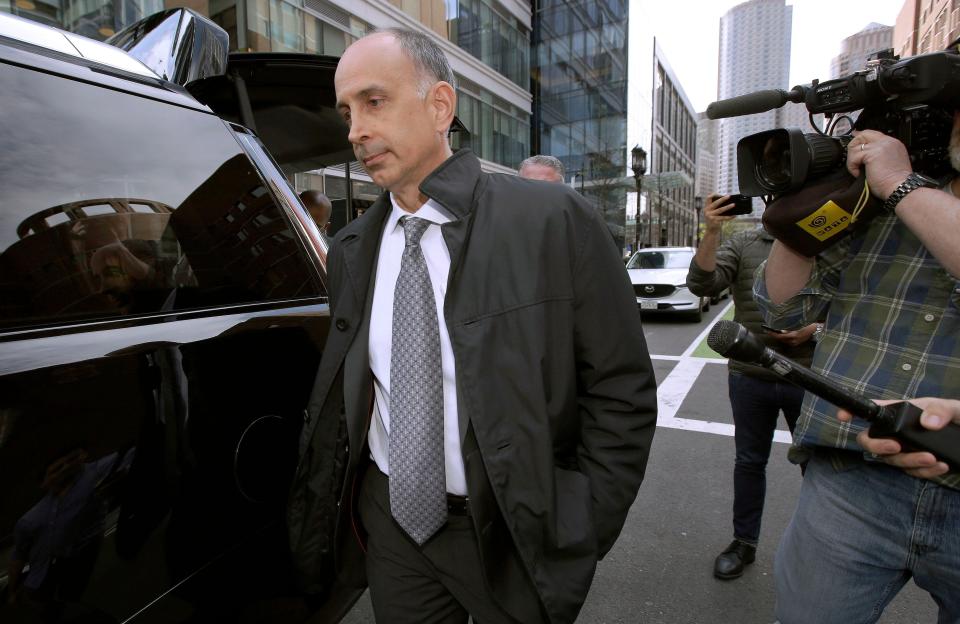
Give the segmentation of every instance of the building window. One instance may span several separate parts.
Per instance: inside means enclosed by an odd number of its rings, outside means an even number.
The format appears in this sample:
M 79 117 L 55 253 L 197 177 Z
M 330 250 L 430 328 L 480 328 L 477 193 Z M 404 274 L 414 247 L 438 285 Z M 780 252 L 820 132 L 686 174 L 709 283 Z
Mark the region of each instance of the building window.
M 447 16 L 447 35 L 450 40 L 524 89 L 529 89 L 529 51 L 530 45 L 529 32 L 514 18 L 497 4 L 488 0 L 459 0 L 455 7 L 451 7 L 455 12 Z

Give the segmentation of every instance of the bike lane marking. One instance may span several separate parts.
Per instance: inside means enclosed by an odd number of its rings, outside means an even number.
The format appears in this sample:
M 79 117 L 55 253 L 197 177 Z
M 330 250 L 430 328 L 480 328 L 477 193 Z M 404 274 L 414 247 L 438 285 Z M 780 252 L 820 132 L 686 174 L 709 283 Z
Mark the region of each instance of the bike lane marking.
M 693 356 L 709 333 L 716 321 L 722 319 L 733 306 L 732 300 L 717 317 L 694 339 L 681 356 L 651 355 L 652 360 L 677 361 L 676 365 L 657 388 L 658 410 L 657 425 L 663 427 L 729 436 L 734 436 L 735 428 L 733 424 L 682 418 L 676 416 L 683 402 L 707 364 L 726 364 L 727 360 L 718 356 L 714 358 Z M 792 441 L 789 431 L 775 430 L 773 441 L 788 444 Z

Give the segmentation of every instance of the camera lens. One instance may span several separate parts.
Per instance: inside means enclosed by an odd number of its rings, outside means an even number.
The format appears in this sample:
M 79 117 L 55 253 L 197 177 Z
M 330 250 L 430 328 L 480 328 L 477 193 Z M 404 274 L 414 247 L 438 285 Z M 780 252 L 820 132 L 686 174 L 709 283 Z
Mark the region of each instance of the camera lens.
M 756 175 L 761 184 L 770 189 L 778 189 L 784 185 L 789 185 L 791 178 L 791 159 L 789 137 L 786 133 L 774 133 L 768 138 L 763 147 L 761 158 L 757 162 L 757 168 Z

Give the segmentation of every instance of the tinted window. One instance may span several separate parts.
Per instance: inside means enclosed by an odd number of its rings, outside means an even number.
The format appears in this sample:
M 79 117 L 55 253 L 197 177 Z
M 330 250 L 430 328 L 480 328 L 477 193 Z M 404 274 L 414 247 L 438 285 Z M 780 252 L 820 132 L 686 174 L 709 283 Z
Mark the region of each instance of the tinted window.
M 688 268 L 693 257 L 693 252 L 688 250 L 681 251 L 642 251 L 637 253 L 630 261 L 627 266 L 628 269 L 684 269 Z
M 322 287 L 267 187 L 224 124 L 216 117 L 148 99 L 0 63 L 0 117 L 0 291 L 0 328 L 43 323 L 319 296 Z

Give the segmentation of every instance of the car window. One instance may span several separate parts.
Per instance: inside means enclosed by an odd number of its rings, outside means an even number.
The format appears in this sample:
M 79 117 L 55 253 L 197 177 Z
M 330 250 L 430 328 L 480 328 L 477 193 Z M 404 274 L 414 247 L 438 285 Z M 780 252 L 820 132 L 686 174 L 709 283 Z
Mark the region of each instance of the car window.
M 688 250 L 679 250 L 675 251 L 643 251 L 636 253 L 627 266 L 628 269 L 684 269 L 688 268 L 693 257 L 693 252 Z
M 323 287 L 267 186 L 226 126 L 215 116 L 92 85 L 0 63 L 0 107 L 5 117 L 0 129 L 0 267 L 0 328 L 321 296 Z

